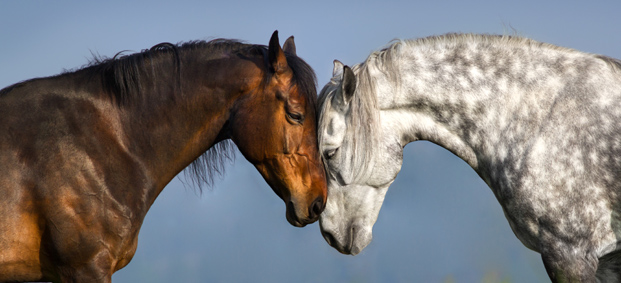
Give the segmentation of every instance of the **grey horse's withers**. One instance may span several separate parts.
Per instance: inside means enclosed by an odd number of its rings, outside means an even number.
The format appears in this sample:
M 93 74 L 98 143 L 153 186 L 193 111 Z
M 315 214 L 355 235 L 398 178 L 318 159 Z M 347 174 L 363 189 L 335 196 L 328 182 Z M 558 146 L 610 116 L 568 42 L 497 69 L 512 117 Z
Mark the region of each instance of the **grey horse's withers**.
M 334 77 L 321 93 L 320 148 L 326 161 L 329 179 L 329 199 L 321 224 L 324 237 L 341 252 L 359 252 L 370 240 L 370 235 L 386 191 L 400 169 L 403 145 L 416 140 L 428 140 L 448 149 L 466 161 L 488 184 L 498 199 L 515 234 L 527 247 L 541 253 L 550 277 L 556 281 L 594 281 L 596 272 L 600 279 L 619 280 L 620 262 L 616 262 L 617 242 L 621 238 L 619 193 L 621 189 L 621 114 L 621 61 L 515 37 L 468 35 L 448 35 L 409 41 L 400 41 L 381 51 L 374 53 L 363 63 L 350 68 L 336 63 Z M 343 137 L 330 127 L 342 124 Z M 355 125 L 356 120 L 369 124 L 364 130 Z M 366 152 L 361 152 L 357 142 L 366 144 Z M 345 86 L 344 82 L 356 81 L 355 88 Z M 352 176 L 349 181 L 335 176 Z M 370 165 L 356 164 L 360 159 Z M 356 107 L 358 103 L 373 107 Z M 354 174 L 360 170 L 366 174 Z

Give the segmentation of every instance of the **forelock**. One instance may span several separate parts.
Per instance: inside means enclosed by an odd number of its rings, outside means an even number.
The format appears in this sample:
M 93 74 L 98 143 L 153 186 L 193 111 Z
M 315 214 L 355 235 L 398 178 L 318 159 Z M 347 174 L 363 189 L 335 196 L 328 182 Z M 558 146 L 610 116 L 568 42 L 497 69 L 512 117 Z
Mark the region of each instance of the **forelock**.
M 379 111 L 377 105 L 377 101 L 373 83 L 367 68 L 363 65 L 357 65 L 352 68 L 357 78 L 355 93 L 350 103 L 349 108 L 347 113 L 339 113 L 345 116 L 347 128 L 343 145 L 351 147 L 351 151 L 349 155 L 342 158 L 349 158 L 352 165 L 351 179 L 355 181 L 360 180 L 365 177 L 374 164 L 373 152 L 379 142 Z M 342 83 L 341 78 L 333 78 L 324 87 L 321 92 L 319 98 L 319 127 L 326 127 L 328 124 L 326 112 L 335 109 L 332 105 L 333 98 L 340 90 Z M 325 131 L 321 128 L 318 128 L 318 137 L 320 141 L 320 146 Z

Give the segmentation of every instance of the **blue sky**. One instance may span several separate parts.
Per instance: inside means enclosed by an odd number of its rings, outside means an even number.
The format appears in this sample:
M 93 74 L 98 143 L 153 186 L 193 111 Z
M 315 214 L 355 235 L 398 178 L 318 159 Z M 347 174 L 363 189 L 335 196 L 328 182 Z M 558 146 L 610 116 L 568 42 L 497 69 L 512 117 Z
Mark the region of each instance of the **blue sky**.
M 513 234 L 494 196 L 471 168 L 446 150 L 426 142 L 418 142 L 406 146 L 403 169 L 389 191 L 374 230 L 374 240 L 366 250 L 354 257 L 339 254 L 325 243 L 316 223 L 300 229 L 290 226 L 285 219 L 285 207 L 252 166 L 239 154 L 222 179 L 200 196 L 176 179 L 164 190 L 149 212 L 141 230 L 137 252 L 131 263 L 113 276 L 113 282 L 495 282 L 508 279 L 514 282 L 548 281 L 539 255 L 525 248 Z M 621 2 L 617 1 L 536 1 L 240 1 L 223 1 L 0 1 L 0 88 L 28 78 L 52 75 L 87 64 L 92 52 L 109 57 L 123 50 L 139 51 L 161 42 L 177 42 L 221 37 L 239 39 L 252 43 L 267 44 L 272 31 L 279 30 L 282 43 L 290 34 L 295 36 L 298 54 L 316 70 L 320 88 L 329 80 L 334 58 L 351 65 L 363 61 L 370 52 L 379 49 L 394 38 L 414 38 L 453 32 L 515 34 L 579 50 L 621 58 Z

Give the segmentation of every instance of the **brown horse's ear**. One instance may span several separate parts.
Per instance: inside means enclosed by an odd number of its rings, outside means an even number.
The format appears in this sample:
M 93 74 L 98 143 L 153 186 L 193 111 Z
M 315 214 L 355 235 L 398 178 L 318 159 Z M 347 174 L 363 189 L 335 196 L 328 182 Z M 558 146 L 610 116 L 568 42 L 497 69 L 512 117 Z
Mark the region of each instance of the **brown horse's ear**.
M 269 67 L 277 74 L 283 74 L 289 70 L 286 58 L 284 53 L 279 43 L 278 34 L 277 29 L 273 34 L 269 42 L 268 51 L 268 61 L 270 65 Z
M 294 40 L 294 36 L 290 36 L 285 42 L 283 46 L 284 53 L 285 52 L 286 52 L 292 55 L 296 55 L 297 56 L 296 52 L 296 48 Z

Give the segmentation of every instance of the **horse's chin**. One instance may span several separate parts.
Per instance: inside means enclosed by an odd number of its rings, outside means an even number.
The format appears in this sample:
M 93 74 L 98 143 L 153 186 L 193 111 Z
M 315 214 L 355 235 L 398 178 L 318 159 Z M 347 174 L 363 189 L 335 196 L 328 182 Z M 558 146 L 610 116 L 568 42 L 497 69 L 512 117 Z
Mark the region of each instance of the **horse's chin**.
M 293 226 L 298 227 L 302 227 L 306 226 L 306 223 L 301 222 L 295 215 L 295 213 L 294 209 L 290 208 L 290 206 L 287 206 L 286 213 L 286 218 L 289 223 Z
M 360 253 L 364 247 L 363 248 L 357 249 L 352 248 L 350 252 L 350 255 L 354 256 Z
M 361 231 L 361 233 L 357 235 L 357 237 L 353 239 L 353 243 L 350 247 L 350 254 L 354 256 L 362 252 L 370 243 L 372 238 L 372 234 L 370 233 L 365 233 Z
M 371 241 L 370 240 L 362 239 L 356 239 L 354 238 L 353 240 L 346 244 L 345 243 L 340 245 L 330 245 L 334 248 L 341 253 L 346 255 L 350 255 L 354 256 L 362 252 L 368 245 Z M 372 238 L 371 234 L 370 236 L 369 234 L 368 238 Z
M 289 217 L 287 213 L 287 221 L 293 226 L 298 227 L 302 228 L 300 227 L 304 227 L 308 224 L 306 223 L 304 223 L 297 220 L 293 220 L 290 218 Z
M 287 205 L 286 212 L 286 218 L 289 223 L 293 226 L 298 227 L 303 227 L 307 225 L 308 224 L 315 222 L 320 217 L 318 216 L 317 216 L 313 218 L 306 218 L 308 217 L 302 218 L 298 217 L 296 214 L 295 208 L 291 205 Z
M 335 230 L 325 228 L 324 225 L 326 225 L 325 221 L 320 221 L 320 226 L 321 232 L 327 243 L 339 252 L 343 254 L 355 256 L 364 250 L 372 240 L 372 234 L 371 230 L 357 225 L 350 226 L 344 229 L 338 231 L 349 231 L 346 233 L 340 233 Z M 328 227 L 333 227 L 332 225 L 328 225 Z

